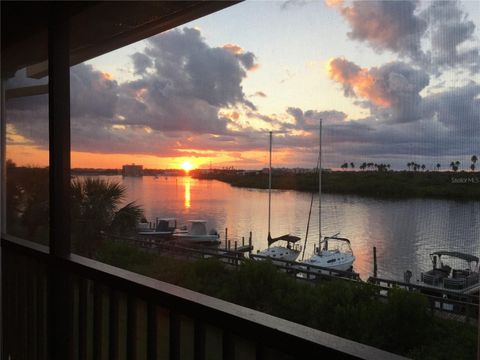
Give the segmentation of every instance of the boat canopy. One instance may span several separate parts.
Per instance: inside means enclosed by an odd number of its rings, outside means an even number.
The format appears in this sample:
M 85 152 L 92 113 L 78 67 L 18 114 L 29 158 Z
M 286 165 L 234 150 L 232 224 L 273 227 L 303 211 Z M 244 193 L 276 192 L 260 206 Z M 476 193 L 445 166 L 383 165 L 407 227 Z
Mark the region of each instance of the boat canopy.
M 270 234 L 269 236 L 268 239 L 268 244 L 269 246 L 277 241 L 283 240 L 288 242 L 291 243 L 295 243 L 302 239 L 299 237 L 288 234 L 278 237 L 274 238 L 271 238 Z
M 322 243 L 326 242 L 330 240 L 336 240 L 345 242 L 349 244 L 350 246 L 350 240 L 346 238 L 343 238 L 335 236 L 329 236 L 331 237 L 326 237 L 320 242 Z
M 464 260 L 468 262 L 474 262 L 478 263 L 479 262 L 479 258 L 473 255 L 458 252 L 442 251 L 438 251 L 431 254 L 429 255 L 432 257 L 436 255 L 440 257 L 444 255 L 446 256 L 455 257 Z

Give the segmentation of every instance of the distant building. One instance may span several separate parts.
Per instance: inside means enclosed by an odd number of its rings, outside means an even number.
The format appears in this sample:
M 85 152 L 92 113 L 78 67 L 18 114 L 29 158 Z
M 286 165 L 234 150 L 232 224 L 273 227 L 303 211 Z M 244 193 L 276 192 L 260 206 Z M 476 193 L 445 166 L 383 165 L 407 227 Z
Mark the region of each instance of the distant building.
M 122 176 L 127 176 L 136 177 L 143 176 L 143 165 L 138 165 L 132 164 L 130 165 L 123 165 L 122 170 Z

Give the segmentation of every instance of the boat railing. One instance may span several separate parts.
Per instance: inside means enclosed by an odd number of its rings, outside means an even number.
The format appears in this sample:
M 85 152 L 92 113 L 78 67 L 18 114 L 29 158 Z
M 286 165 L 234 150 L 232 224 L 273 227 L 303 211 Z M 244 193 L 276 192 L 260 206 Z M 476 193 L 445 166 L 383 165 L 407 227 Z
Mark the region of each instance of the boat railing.
M 438 273 L 423 273 L 422 271 L 421 276 L 421 281 L 426 284 L 434 286 L 441 286 L 442 282 L 442 279 L 445 277 Z

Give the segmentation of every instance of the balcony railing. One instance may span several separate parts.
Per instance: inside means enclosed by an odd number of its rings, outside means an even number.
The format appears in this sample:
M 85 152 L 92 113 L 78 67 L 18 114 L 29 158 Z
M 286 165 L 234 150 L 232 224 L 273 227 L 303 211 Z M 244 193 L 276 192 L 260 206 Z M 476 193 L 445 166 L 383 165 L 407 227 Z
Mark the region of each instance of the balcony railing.
M 402 357 L 224 301 L 75 255 L 63 258 L 50 255 L 45 247 L 6 236 L 2 240 L 3 359 L 45 359 L 58 358 L 71 359 L 295 359 L 310 356 L 327 359 L 398 359 Z M 63 333 L 57 330 L 63 326 Z

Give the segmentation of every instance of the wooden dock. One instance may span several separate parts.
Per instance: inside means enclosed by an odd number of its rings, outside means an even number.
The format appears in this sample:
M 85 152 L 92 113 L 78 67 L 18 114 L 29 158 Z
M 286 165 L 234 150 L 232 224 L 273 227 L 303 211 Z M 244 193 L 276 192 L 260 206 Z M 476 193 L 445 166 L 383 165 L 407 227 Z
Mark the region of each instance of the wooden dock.
M 432 313 L 438 316 L 445 318 L 446 317 L 453 320 L 468 322 L 477 322 L 479 311 L 479 295 L 464 294 L 446 289 L 423 286 L 419 284 L 409 283 L 394 280 L 384 279 L 376 277 L 370 277 L 367 282 L 377 286 L 379 290 L 379 295 L 386 298 L 392 289 L 402 289 L 411 292 L 417 292 L 423 294 L 427 299 Z

